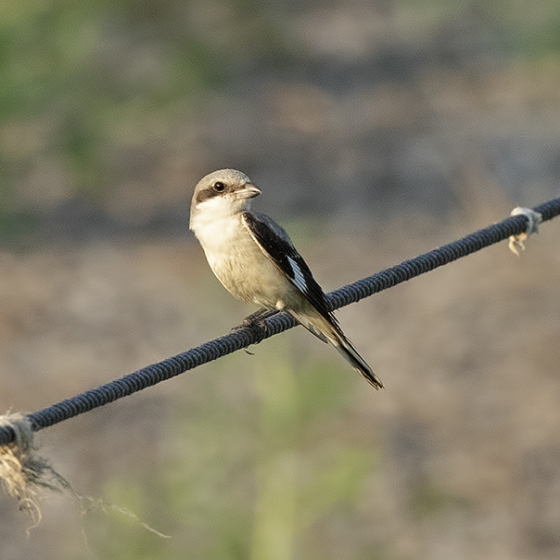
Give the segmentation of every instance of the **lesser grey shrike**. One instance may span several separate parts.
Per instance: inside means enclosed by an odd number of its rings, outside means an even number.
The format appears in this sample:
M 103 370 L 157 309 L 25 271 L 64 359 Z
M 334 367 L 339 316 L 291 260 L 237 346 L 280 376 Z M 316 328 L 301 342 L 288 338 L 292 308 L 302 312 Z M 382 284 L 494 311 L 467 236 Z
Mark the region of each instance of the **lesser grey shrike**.
M 285 230 L 266 215 L 250 211 L 251 200 L 262 193 L 244 173 L 231 169 L 222 169 L 205 176 L 195 187 L 191 205 L 190 228 L 201 243 L 212 271 L 227 290 L 238 299 L 256 304 L 270 311 L 278 310 L 286 312 L 322 341 L 331 343 L 353 367 L 376 389 L 382 388 L 383 384 L 345 335 L 333 313 L 329 311 L 325 295 L 306 263 L 297 251 Z

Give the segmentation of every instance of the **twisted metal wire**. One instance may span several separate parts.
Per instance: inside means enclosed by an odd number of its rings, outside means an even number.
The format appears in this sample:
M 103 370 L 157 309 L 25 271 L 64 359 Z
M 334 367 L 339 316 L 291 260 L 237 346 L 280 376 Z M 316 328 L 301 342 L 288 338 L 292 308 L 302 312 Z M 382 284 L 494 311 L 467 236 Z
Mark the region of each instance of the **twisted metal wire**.
M 33 430 L 37 431 L 127 396 L 209 362 L 244 348 L 296 326 L 296 320 L 279 311 L 265 320 L 265 328 L 243 325 L 226 335 L 152 365 L 147 366 L 125 376 L 57 403 L 27 416 L 31 423 Z M 463 238 L 423 254 L 331 292 L 327 296 L 331 310 L 338 309 L 454 261 L 526 230 L 528 223 L 527 216 L 516 215 L 468 235 Z M 546 221 L 560 215 L 560 196 L 534 208 Z M 16 436 L 10 427 L 0 427 L 0 446 L 12 442 Z

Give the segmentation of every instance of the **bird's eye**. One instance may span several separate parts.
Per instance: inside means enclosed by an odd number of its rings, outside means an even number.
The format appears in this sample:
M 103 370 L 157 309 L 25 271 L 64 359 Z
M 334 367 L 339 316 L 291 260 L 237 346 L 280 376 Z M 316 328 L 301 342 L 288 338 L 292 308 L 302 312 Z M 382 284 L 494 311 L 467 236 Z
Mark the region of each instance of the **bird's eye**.
M 223 182 L 219 181 L 215 183 L 214 182 L 213 189 L 217 192 L 223 192 L 225 189 L 225 185 Z

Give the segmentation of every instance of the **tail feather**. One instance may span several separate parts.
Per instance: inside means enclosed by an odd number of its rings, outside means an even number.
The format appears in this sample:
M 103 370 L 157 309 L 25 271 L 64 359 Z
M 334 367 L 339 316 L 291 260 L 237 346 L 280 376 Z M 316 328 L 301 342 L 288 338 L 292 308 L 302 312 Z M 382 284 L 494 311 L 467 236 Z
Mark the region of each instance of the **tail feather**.
M 344 335 L 340 335 L 335 339 L 330 341 L 337 350 L 352 366 L 359 373 L 376 389 L 380 389 L 384 387 L 380 378 L 376 375 L 372 369 L 357 351 L 350 341 L 344 336 Z
M 327 318 L 317 312 L 317 316 L 311 316 L 307 313 L 299 313 L 286 309 L 295 319 L 314 335 L 324 342 L 330 342 L 343 357 L 350 363 L 353 368 L 365 378 L 367 382 L 375 388 L 380 389 L 384 387 L 383 383 L 368 364 L 361 356 L 350 341 L 346 338 L 335 317 L 331 313 Z

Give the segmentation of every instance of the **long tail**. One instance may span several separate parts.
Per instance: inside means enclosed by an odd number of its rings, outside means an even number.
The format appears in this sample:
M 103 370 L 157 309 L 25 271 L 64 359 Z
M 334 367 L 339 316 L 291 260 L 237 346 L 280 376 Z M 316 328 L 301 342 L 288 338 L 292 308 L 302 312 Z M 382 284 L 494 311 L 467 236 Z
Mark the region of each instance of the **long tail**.
M 325 342 L 330 342 L 336 349 L 351 365 L 354 369 L 358 372 L 376 389 L 380 389 L 384 387 L 383 383 L 368 364 L 361 356 L 350 341 L 346 338 L 335 317 L 331 313 L 327 318 L 317 312 L 315 316 L 289 311 L 286 309 L 295 319 L 313 334 Z
M 376 375 L 372 369 L 357 351 L 353 345 L 345 336 L 341 331 L 336 339 L 329 339 L 329 340 L 337 350 L 352 366 L 358 372 L 376 389 L 382 389 L 384 386 L 380 378 Z

